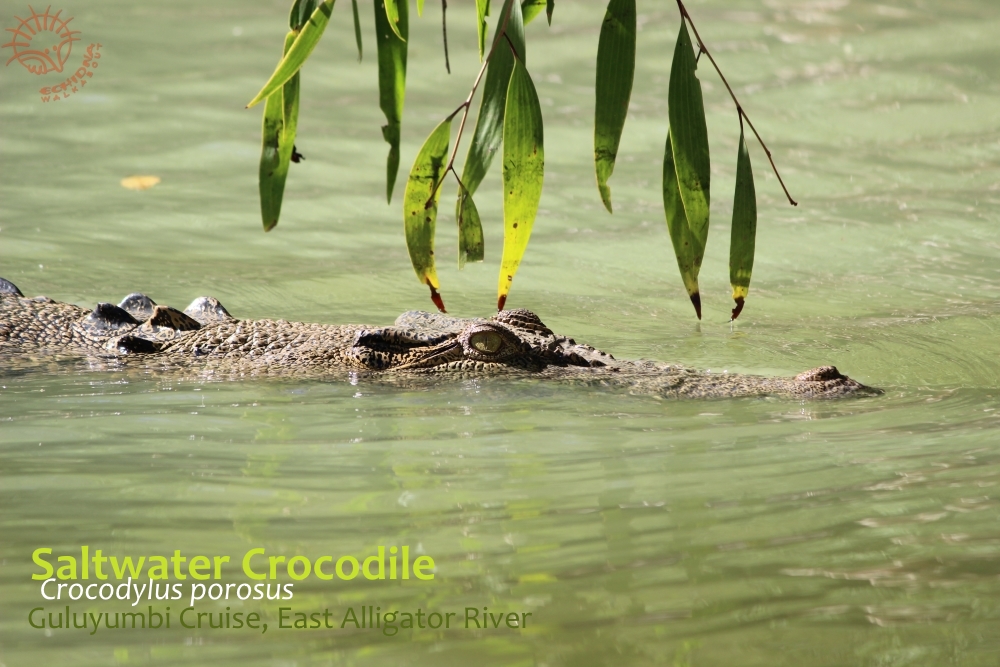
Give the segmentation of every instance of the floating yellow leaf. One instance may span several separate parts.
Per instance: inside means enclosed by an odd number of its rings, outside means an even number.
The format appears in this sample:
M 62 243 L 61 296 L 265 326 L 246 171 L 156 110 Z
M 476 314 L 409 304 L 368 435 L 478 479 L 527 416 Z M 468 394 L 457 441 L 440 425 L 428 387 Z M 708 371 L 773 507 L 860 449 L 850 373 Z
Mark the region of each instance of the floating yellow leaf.
M 127 189 L 139 191 L 148 189 L 160 183 L 162 179 L 158 176 L 146 175 L 139 175 L 123 178 L 120 182 L 121 186 Z

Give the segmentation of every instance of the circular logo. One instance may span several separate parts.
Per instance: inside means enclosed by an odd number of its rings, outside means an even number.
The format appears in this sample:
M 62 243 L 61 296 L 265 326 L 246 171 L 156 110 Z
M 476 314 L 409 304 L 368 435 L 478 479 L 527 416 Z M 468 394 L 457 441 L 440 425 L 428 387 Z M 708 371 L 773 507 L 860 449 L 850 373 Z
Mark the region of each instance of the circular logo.
M 39 14 L 30 6 L 31 15 L 25 19 L 14 17 L 20 22 L 16 28 L 6 28 L 8 32 L 13 33 L 13 39 L 1 48 L 11 47 L 14 55 L 7 61 L 7 65 L 16 60 L 30 72 L 37 75 L 42 75 L 52 72 L 62 72 L 65 64 L 69 58 L 73 41 L 79 41 L 80 31 L 71 31 L 69 24 L 73 18 L 61 19 L 61 9 L 52 15 L 48 7 L 43 14 Z

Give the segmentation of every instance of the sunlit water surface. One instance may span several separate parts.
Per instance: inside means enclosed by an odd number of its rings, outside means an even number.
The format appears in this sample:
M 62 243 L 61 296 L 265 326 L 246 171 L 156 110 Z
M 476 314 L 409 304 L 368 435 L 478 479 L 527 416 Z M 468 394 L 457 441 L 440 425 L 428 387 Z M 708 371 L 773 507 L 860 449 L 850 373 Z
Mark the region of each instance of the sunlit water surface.
M 760 210 L 757 258 L 748 306 L 734 328 L 728 324 L 727 247 L 738 123 L 718 77 L 702 68 L 713 155 L 713 231 L 702 276 L 706 318 L 698 325 L 681 288 L 665 228 L 659 194 L 669 60 L 678 23 L 672 4 L 640 2 L 639 58 L 631 111 L 612 185 L 616 213 L 605 213 L 593 184 L 591 153 L 594 59 L 603 5 L 559 0 L 551 29 L 540 18 L 528 27 L 528 63 L 544 108 L 547 170 L 541 213 L 508 304 L 534 309 L 552 328 L 627 358 L 646 357 L 717 370 L 785 374 L 828 363 L 887 392 L 878 398 L 821 402 L 771 400 L 667 401 L 529 381 L 455 380 L 428 387 L 270 380 L 204 384 L 90 369 L 80 361 L 6 362 L 0 374 L 0 663 L 7 665 L 213 664 L 218 665 L 996 665 L 1000 660 L 1000 343 L 1000 192 L 1000 6 L 990 0 L 853 2 L 691 0 L 689 9 L 772 152 L 800 207 L 788 207 L 759 147 L 752 146 Z M 406 171 L 425 135 L 463 99 L 478 67 L 471 8 L 449 7 L 452 75 L 444 73 L 438 4 L 413 22 L 401 179 L 387 208 L 370 4 L 362 2 L 365 60 L 357 65 L 348 4 L 338 3 L 332 26 L 304 72 L 299 148 L 308 159 L 292 168 L 281 225 L 267 236 L 260 232 L 256 188 L 260 112 L 242 109 L 277 61 L 287 2 L 63 3 L 84 41 L 103 44 L 101 65 L 87 88 L 59 104 L 38 102 L 39 81 L 15 63 L 1 71 L 0 274 L 29 292 L 89 306 L 139 290 L 177 307 L 204 293 L 219 297 L 235 316 L 388 324 L 402 311 L 431 305 L 408 265 L 398 210 Z M 202 630 L 38 630 L 27 625 L 27 613 L 42 602 L 29 554 L 40 546 L 71 554 L 85 544 L 112 554 L 241 554 L 256 546 L 290 557 L 369 553 L 378 545 L 409 545 L 436 559 L 434 582 L 297 582 L 292 607 L 309 611 L 361 606 L 461 613 L 466 606 L 533 613 L 524 630 L 406 630 L 391 638 L 372 630 L 276 630 L 278 602 L 229 602 L 233 610 L 258 611 L 272 624 L 268 633 Z M 456 270 L 451 184 L 444 194 L 437 249 L 445 303 L 459 316 L 487 315 L 493 302 L 501 234 L 498 164 L 477 195 L 487 229 L 487 263 Z M 157 174 L 163 183 L 144 193 L 122 189 L 121 177 Z M 80 602 L 78 610 L 119 611 L 122 604 Z M 1 20 L 11 26 L 22 6 L 6 3 Z

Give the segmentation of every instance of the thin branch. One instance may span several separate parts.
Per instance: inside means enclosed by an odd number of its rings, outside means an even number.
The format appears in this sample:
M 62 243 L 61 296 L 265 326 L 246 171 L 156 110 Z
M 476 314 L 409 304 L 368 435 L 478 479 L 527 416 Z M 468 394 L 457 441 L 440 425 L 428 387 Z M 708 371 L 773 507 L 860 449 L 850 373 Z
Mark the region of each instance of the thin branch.
M 472 101 L 486 71 L 489 63 L 496 49 L 502 38 L 506 39 L 506 32 L 513 4 L 512 1 L 500 24 L 493 43 L 475 79 L 467 98 L 445 119 L 449 120 L 455 117 L 461 111 L 462 115 L 454 146 L 446 166 L 439 181 L 435 186 L 428 201 L 432 200 L 437 193 L 448 173 L 452 171 L 458 177 L 457 173 L 454 169 L 454 164 L 471 106 Z
M 446 69 L 450 75 L 450 65 L 448 51 L 448 47 L 447 26 L 446 22 L 447 0 L 442 0 L 442 20 L 443 40 Z
M 775 164 L 770 151 L 746 113 L 712 55 L 701 38 L 693 21 L 682 0 L 676 0 L 682 19 L 687 21 L 695 35 L 700 51 L 708 57 L 721 79 L 735 104 L 742 123 L 743 118 L 747 122 L 767 156 L 774 172 L 790 204 L 794 206 L 799 205 L 791 196 L 780 175 Z

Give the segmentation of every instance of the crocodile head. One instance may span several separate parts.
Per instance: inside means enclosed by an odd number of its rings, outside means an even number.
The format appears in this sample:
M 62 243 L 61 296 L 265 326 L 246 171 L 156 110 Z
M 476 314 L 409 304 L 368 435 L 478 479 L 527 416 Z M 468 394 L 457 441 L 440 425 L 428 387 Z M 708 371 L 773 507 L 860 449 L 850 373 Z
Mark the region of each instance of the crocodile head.
M 549 366 L 571 366 L 602 367 L 614 359 L 610 355 L 561 336 L 555 336 L 532 311 L 519 309 L 502 311 L 488 319 L 458 319 L 436 314 L 411 311 L 400 316 L 393 327 L 360 330 L 346 356 L 356 365 L 372 371 L 413 371 L 424 372 L 465 370 L 483 372 L 516 369 L 539 371 Z

